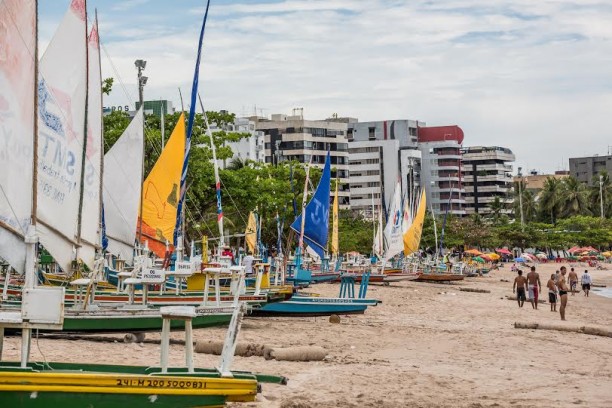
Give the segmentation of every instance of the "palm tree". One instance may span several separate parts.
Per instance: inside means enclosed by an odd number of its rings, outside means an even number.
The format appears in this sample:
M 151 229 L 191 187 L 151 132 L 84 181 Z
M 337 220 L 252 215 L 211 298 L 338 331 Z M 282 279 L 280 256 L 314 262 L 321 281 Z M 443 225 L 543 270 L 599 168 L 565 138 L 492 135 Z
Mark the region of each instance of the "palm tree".
M 230 165 L 227 165 L 226 169 L 231 170 L 238 170 L 246 166 L 248 162 L 248 159 L 242 159 L 241 157 L 237 156 L 233 158 L 232 158 L 229 164 Z
M 505 204 L 498 195 L 494 199 L 489 206 L 491 210 L 491 219 L 493 223 L 493 225 L 499 225 L 501 220 L 502 210 L 505 208 Z
M 563 180 L 562 185 L 559 206 L 560 204 L 560 215 L 563 217 L 568 217 L 578 215 L 591 215 L 588 207 L 586 186 L 578 181 L 575 177 L 569 176 Z
M 521 202 L 522 200 L 522 208 L 524 221 L 527 222 L 534 220 L 537 213 L 536 198 L 534 193 L 526 188 L 526 182 L 523 180 L 514 183 L 514 187 L 513 194 L 514 198 L 513 207 L 515 219 L 520 220 Z M 523 192 L 519 198 L 519 191 Z
M 593 181 L 588 193 L 589 201 L 591 204 L 591 211 L 593 215 L 598 216 L 600 215 L 601 211 L 600 197 L 603 196 L 603 202 L 604 218 L 612 217 L 612 181 L 609 174 L 603 170 L 600 174 L 593 177 Z M 601 195 L 600 192 L 600 175 L 602 178 Z
M 546 219 L 550 216 L 551 223 L 555 224 L 558 216 L 562 183 L 557 179 L 553 177 L 548 177 L 545 182 L 539 197 L 539 208 L 542 215 Z

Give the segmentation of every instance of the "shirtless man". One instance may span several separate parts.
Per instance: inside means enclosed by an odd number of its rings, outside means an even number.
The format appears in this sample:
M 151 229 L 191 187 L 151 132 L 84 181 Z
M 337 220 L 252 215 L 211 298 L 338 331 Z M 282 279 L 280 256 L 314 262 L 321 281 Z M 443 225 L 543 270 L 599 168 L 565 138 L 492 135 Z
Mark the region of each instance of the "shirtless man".
M 547 285 L 549 296 L 549 302 L 551 307 L 551 311 L 556 312 L 557 290 L 557 288 L 555 282 L 555 274 L 552 274 L 548 282 L 547 281 Z
M 572 292 L 572 296 L 574 296 L 576 291 L 578 280 L 578 276 L 574 270 L 573 266 L 568 275 L 570 290 Z
M 528 288 L 529 298 L 533 308 L 538 310 L 538 295 L 541 290 L 541 284 L 539 274 L 534 270 L 536 270 L 535 266 L 532 266 L 530 271 L 527 275 Z
M 518 269 L 518 276 L 515 278 L 513 286 L 513 293 L 517 293 L 517 300 L 519 307 L 523 307 L 524 302 L 526 299 L 525 295 L 527 287 L 527 280 L 522 274 L 522 270 Z
M 564 265 L 561 269 L 561 278 L 557 281 L 557 285 L 559 293 L 560 301 L 560 310 L 561 320 L 565 320 L 565 310 L 567 303 L 568 298 L 567 294 L 569 289 L 565 279 L 565 276 L 567 271 Z

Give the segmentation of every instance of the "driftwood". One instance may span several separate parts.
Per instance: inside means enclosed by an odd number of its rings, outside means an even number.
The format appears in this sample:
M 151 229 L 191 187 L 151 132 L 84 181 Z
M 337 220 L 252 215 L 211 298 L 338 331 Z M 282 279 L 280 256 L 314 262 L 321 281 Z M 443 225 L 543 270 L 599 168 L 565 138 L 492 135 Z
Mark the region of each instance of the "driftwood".
M 603 284 L 591 284 L 591 287 L 604 288 L 607 286 Z
M 234 355 L 239 356 L 245 357 L 256 356 L 264 356 L 264 345 L 252 343 L 237 343 L 236 348 Z M 217 355 L 221 355 L 223 347 L 224 342 L 202 341 L 197 341 L 194 348 L 195 352 L 200 353 L 210 354 Z
M 507 296 L 505 297 L 509 300 L 517 301 L 517 297 L 515 296 Z M 538 300 L 538 304 L 546 304 L 547 302 L 546 300 L 539 298 Z M 524 301 L 526 302 L 530 302 L 529 298 L 528 298 Z
M 465 292 L 485 293 L 489 293 L 491 292 L 490 290 L 473 288 L 466 288 L 462 287 L 458 290 Z
M 514 322 L 514 328 L 525 329 L 555 330 L 557 331 L 572 332 L 585 334 L 601 336 L 608 337 L 612 337 L 612 330 L 602 328 L 586 326 L 570 326 L 549 324 L 535 323 L 526 323 Z
M 317 346 L 300 346 L 302 347 L 279 348 L 264 348 L 264 357 L 266 360 L 275 359 L 281 361 L 320 361 L 326 358 L 327 353 L 324 348 Z

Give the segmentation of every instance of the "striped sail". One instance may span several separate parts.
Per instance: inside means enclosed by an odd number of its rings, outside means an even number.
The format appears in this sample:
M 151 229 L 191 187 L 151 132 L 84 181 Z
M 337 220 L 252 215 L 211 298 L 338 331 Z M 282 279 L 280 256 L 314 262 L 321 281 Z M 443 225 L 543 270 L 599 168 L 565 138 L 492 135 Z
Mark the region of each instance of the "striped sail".
M 143 112 L 141 107 L 129 125 L 121 136 L 104 156 L 103 193 L 105 229 L 108 240 L 108 251 L 113 254 L 131 263 L 133 258 L 133 251 L 136 240 L 136 233 L 142 183 L 143 143 Z
M 100 227 L 101 203 L 100 196 L 102 145 L 102 90 L 99 50 L 99 42 L 97 22 L 95 22 L 89 35 L 88 48 L 88 89 L 87 122 L 87 140 L 83 181 L 83 200 L 81 222 L 81 232 L 82 246 L 79 252 L 79 256 L 91 269 L 95 256 L 95 249 L 100 246 Z
M 35 82 L 36 12 L 36 3 L 32 0 L 0 0 L 0 96 L 0 159 L 2 163 L 0 174 L 0 254 L 17 272 L 23 273 L 25 268 L 25 244 L 23 238 L 29 224 L 32 210 L 33 149 L 35 110 L 34 102 Z
M 73 0 L 60 25 L 54 35 L 39 64 L 38 101 L 38 159 L 37 186 L 38 206 L 37 210 L 38 222 L 37 227 L 41 242 L 65 271 L 70 270 L 71 261 L 74 257 L 73 250 L 78 240 L 78 221 L 81 187 L 81 170 L 85 136 L 86 62 L 86 16 L 84 0 Z

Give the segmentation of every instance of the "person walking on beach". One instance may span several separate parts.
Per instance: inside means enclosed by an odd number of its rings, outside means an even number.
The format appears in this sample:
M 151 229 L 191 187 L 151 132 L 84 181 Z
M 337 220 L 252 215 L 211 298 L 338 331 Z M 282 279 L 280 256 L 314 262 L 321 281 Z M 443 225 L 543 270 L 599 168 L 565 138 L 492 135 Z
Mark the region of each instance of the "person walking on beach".
M 584 292 L 584 296 L 588 297 L 592 282 L 591 277 L 592 276 L 588 274 L 588 270 L 585 270 L 584 273 L 581 278 L 582 288 Z
M 556 274 L 552 274 L 548 282 L 547 281 L 547 285 L 549 296 L 549 302 L 551 307 L 551 311 L 556 312 L 557 294 L 557 287 L 555 281 Z
M 539 275 L 536 271 L 535 266 L 531 266 L 531 271 L 527 275 L 529 299 L 534 309 L 538 309 L 538 295 L 541 290 L 541 283 Z
M 567 305 L 568 295 L 567 297 L 568 290 L 568 286 L 566 282 L 565 277 L 567 271 L 564 265 L 561 269 L 561 276 L 557 283 L 558 293 L 559 291 L 560 304 L 559 313 L 560 311 L 561 320 L 565 321 L 565 309 Z
M 513 286 L 513 293 L 516 293 L 517 297 L 517 301 L 520 308 L 523 307 L 526 296 L 525 296 L 527 285 L 527 280 L 522 274 L 522 270 L 518 269 L 518 276 L 515 278 Z
M 578 280 L 578 276 L 576 272 L 574 270 L 572 267 L 568 275 L 570 290 L 572 292 L 572 296 L 574 296 L 576 291 Z

